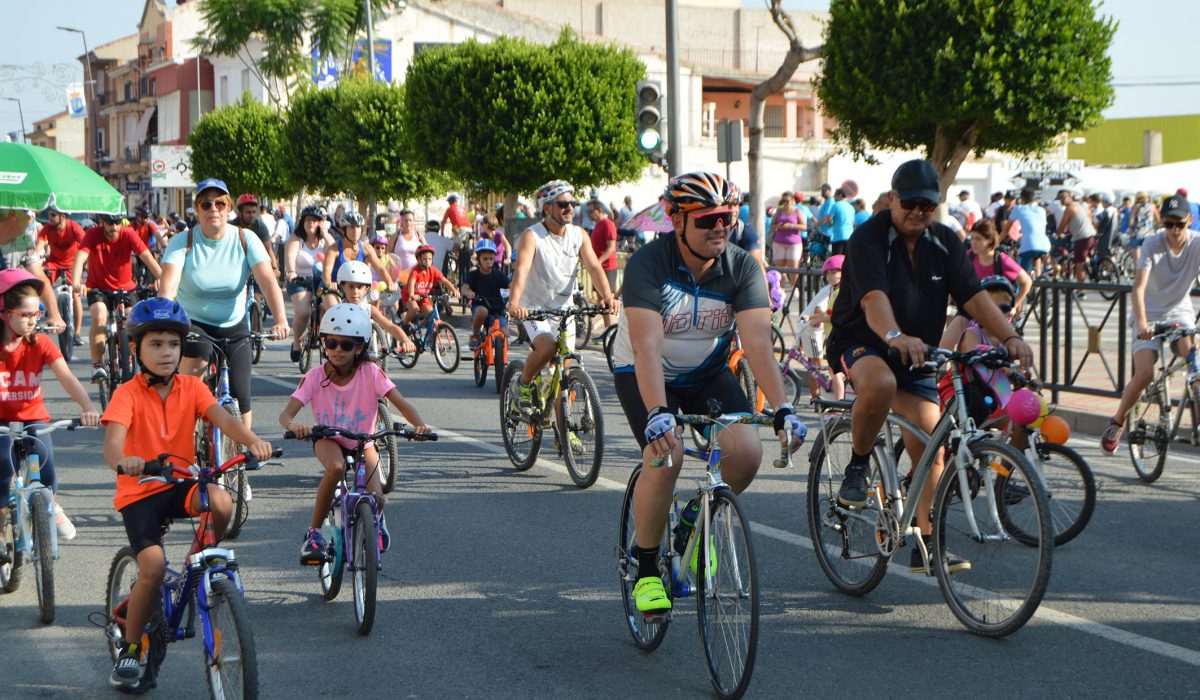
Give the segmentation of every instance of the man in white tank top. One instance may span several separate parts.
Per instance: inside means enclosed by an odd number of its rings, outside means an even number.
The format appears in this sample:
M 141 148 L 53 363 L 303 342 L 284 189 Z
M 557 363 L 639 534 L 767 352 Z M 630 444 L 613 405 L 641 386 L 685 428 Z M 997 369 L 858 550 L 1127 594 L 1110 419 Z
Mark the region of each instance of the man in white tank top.
M 573 187 L 564 181 L 556 180 L 543 185 L 536 193 L 536 202 L 543 220 L 524 231 L 517 246 L 517 262 L 510 289 L 508 312 L 513 318 L 522 321 L 531 342 L 531 348 L 516 394 L 518 410 L 528 416 L 534 402 L 531 382 L 556 353 L 557 324 L 547 320 L 533 321 L 526 320 L 529 309 L 541 308 L 560 309 L 571 305 L 580 263 L 587 269 L 603 305 L 611 311 L 613 307 L 613 297 L 604 272 L 583 229 L 570 223 L 577 205 Z M 569 332 L 573 335 L 574 324 L 569 324 Z

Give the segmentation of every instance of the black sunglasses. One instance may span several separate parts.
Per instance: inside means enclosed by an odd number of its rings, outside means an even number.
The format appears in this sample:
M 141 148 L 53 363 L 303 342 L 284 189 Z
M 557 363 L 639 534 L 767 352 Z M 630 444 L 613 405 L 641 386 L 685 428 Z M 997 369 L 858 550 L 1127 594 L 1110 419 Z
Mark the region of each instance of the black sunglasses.
M 357 340 L 340 340 L 330 337 L 324 337 L 323 342 L 325 349 L 331 351 L 339 348 L 346 352 L 354 351 L 363 344 Z
M 736 215 L 733 211 L 725 210 L 727 211 L 717 211 L 700 214 L 695 214 L 689 215 L 697 229 L 704 230 L 712 230 L 719 224 L 726 228 L 730 227 Z
M 1184 229 L 1188 226 L 1187 222 L 1181 221 L 1176 222 L 1170 221 L 1163 221 L 1162 225 L 1164 229 Z
M 900 206 L 906 210 L 916 210 L 922 214 L 926 214 L 932 212 L 938 207 L 938 203 L 924 198 L 916 198 L 912 199 L 905 199 L 900 201 Z
M 560 210 L 565 210 L 577 207 L 579 203 L 575 201 L 558 201 L 554 203 L 556 204 Z

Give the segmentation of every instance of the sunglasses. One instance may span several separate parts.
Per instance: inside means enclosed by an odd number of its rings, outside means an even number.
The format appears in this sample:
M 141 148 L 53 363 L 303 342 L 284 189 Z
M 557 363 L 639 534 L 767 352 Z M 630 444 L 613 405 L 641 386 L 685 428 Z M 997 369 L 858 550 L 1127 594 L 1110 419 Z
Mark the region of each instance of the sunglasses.
M 564 210 L 576 208 L 579 203 L 575 201 L 557 201 L 555 203 L 560 210 Z
M 900 200 L 900 206 L 905 210 L 915 210 L 923 214 L 927 214 L 932 212 L 938 207 L 938 203 L 922 198 Z
M 222 199 L 214 200 L 210 199 L 208 200 L 203 200 L 197 203 L 197 206 L 204 211 L 209 211 L 215 207 L 217 211 L 223 211 L 229 208 L 228 202 Z
M 339 348 L 346 352 L 354 351 L 363 344 L 361 341 L 353 340 L 340 340 L 330 337 L 324 337 L 323 342 L 325 349 L 331 351 Z
M 1183 221 L 1174 222 L 1170 221 L 1163 221 L 1162 225 L 1164 229 L 1183 229 L 1187 228 L 1188 224 Z
M 730 227 L 736 215 L 732 210 L 718 210 L 709 212 L 699 213 L 689 215 L 697 229 L 704 230 L 712 230 L 719 224 L 726 228 Z

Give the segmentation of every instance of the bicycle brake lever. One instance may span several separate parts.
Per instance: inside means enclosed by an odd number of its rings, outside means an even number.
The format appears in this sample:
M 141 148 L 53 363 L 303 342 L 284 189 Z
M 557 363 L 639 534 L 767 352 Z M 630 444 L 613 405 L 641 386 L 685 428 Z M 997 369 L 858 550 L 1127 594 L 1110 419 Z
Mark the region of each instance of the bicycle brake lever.
M 155 481 L 163 483 L 172 483 L 167 477 L 163 476 L 143 476 L 138 481 L 139 485 L 146 483 Z

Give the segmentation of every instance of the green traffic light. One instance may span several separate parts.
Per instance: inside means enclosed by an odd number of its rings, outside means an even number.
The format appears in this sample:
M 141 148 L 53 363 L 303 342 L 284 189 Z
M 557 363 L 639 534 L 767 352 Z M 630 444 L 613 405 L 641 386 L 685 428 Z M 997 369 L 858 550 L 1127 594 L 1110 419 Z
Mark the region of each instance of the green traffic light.
M 659 147 L 662 141 L 660 133 L 655 129 L 645 129 L 639 135 L 639 147 L 645 151 L 654 151 Z

